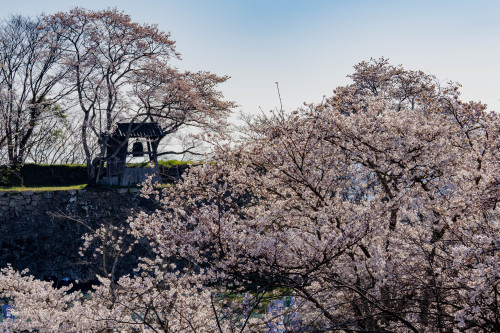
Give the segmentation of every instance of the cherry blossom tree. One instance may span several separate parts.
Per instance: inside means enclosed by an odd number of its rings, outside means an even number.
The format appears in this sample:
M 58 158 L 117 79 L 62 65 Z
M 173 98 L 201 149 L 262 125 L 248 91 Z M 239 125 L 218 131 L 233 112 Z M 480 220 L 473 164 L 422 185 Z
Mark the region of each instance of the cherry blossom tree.
M 15 329 L 30 329 L 52 324 L 52 331 L 78 332 L 83 331 L 228 332 L 267 332 L 274 318 L 258 310 L 270 299 L 285 295 L 294 296 L 295 304 L 285 311 L 291 320 L 284 324 L 287 331 L 396 332 L 500 332 L 499 285 L 500 278 L 499 161 L 499 117 L 480 103 L 460 101 L 458 86 L 452 83 L 442 86 L 431 76 L 391 66 L 384 58 L 356 65 L 352 85 L 336 88 L 332 97 L 318 105 L 309 105 L 290 114 L 278 112 L 253 124 L 253 133 L 240 142 L 220 147 L 213 160 L 191 170 L 182 182 L 159 192 L 146 183 L 143 194 L 163 207 L 152 214 L 139 214 L 124 232 L 150 244 L 155 255 L 142 259 L 132 275 L 120 277 L 103 276 L 86 301 L 77 293 L 66 294 L 59 304 L 49 301 L 62 292 L 49 286 L 35 287 L 39 282 L 6 268 L 0 276 L 0 296 L 11 298 L 17 317 L 31 319 L 10 321 L 6 325 L 18 325 Z M 97 242 L 102 249 L 104 239 L 125 251 L 130 250 L 119 234 L 109 237 L 88 235 L 85 243 Z M 54 315 L 50 322 L 40 314 L 50 309 Z
M 107 141 L 117 122 L 121 121 L 141 123 L 147 121 L 157 121 L 162 124 L 168 134 L 188 125 L 205 126 L 212 123 L 216 128 L 229 113 L 233 103 L 222 101 L 222 95 L 216 88 L 217 84 L 225 82 L 227 78 L 208 73 L 182 73 L 170 64 L 172 58 L 179 58 L 169 34 L 160 31 L 155 25 L 139 24 L 132 21 L 130 17 L 116 10 L 91 11 L 79 8 L 75 8 L 67 12 L 61 12 L 45 17 L 46 27 L 63 42 L 64 62 L 69 71 L 65 82 L 75 89 L 74 99 L 80 110 L 81 134 L 90 183 L 94 183 L 106 152 Z M 100 141 L 98 151 L 92 151 L 91 142 Z

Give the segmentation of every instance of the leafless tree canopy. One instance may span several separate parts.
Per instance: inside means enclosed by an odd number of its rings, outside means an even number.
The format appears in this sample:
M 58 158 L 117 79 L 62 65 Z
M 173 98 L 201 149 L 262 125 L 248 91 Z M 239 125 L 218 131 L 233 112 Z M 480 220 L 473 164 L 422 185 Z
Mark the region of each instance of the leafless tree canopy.
M 234 104 L 224 100 L 217 86 L 227 80 L 228 76 L 220 76 L 207 72 L 182 72 L 170 64 L 172 58 L 179 58 L 170 35 L 161 31 L 154 25 L 135 23 L 126 15 L 116 10 L 93 11 L 77 8 L 35 19 L 18 16 L 4 22 L 0 27 L 0 138 L 2 163 L 16 166 L 26 161 L 41 162 L 83 162 L 87 164 L 89 181 L 93 182 L 106 154 L 107 140 L 118 122 L 158 122 L 166 134 L 172 134 L 188 126 L 194 126 L 206 131 L 216 131 L 222 133 L 226 127 L 225 120 Z

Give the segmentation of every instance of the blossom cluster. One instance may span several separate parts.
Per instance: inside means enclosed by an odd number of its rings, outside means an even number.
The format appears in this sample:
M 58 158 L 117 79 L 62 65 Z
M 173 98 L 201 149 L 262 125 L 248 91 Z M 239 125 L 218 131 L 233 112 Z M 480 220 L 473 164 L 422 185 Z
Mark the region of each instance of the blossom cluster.
M 3 323 L 21 329 L 39 328 L 49 332 L 117 331 L 190 332 L 266 332 L 274 319 L 258 310 L 272 295 L 294 297 L 295 303 L 288 311 L 297 315 L 301 322 L 284 328 L 288 331 L 481 332 L 499 330 L 500 232 L 499 206 L 500 162 L 500 118 L 478 102 L 461 102 L 456 83 L 440 87 L 432 76 L 391 66 L 384 58 L 358 64 L 352 77 L 354 84 L 336 89 L 333 96 L 320 105 L 309 105 L 290 114 L 280 112 L 251 122 L 247 134 L 237 143 L 220 147 L 213 160 L 191 170 L 184 180 L 158 192 L 149 183 L 143 188 L 144 194 L 159 202 L 161 209 L 151 214 L 142 213 L 130 221 L 129 234 L 139 240 L 147 240 L 155 254 L 142 260 L 132 275 L 114 279 L 102 277 L 88 299 L 5 269 L 0 276 L 0 296 L 12 299 L 16 317 L 29 319 Z

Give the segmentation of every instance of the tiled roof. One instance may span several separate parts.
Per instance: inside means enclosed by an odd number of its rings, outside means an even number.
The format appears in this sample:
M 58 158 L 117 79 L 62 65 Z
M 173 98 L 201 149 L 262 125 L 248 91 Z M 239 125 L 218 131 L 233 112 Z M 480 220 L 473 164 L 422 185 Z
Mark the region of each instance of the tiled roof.
M 135 138 L 140 137 L 147 138 L 164 137 L 165 134 L 160 126 L 155 122 L 148 123 L 118 123 L 115 131 L 113 135 L 115 137 L 122 137 L 122 138 L 126 137 L 128 132 L 130 131 L 129 138 Z

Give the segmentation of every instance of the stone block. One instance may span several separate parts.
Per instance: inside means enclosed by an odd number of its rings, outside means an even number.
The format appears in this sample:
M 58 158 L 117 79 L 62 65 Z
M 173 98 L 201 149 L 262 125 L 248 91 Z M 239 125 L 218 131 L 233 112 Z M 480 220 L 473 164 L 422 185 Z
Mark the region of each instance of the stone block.
M 100 194 L 100 192 L 93 191 L 89 191 L 86 193 L 86 197 L 91 198 L 95 198 L 99 196 Z
M 24 197 L 28 197 L 34 194 L 34 191 L 21 191 L 21 193 Z
M 72 276 L 84 278 L 88 272 L 81 270 L 78 265 L 74 265 L 69 256 L 78 253 L 72 249 L 81 243 L 81 236 L 88 231 L 77 223 L 69 223 L 64 219 L 54 218 L 50 213 L 64 212 L 71 216 L 82 220 L 95 227 L 107 219 L 113 219 L 122 222 L 130 215 L 130 209 L 137 206 L 149 211 L 156 208 L 154 203 L 144 200 L 137 200 L 141 189 L 133 188 L 116 189 L 64 191 L 46 193 L 42 192 L 35 192 L 31 194 L 18 192 L 6 194 L 0 197 L 0 268 L 6 261 L 6 255 L 1 253 L 3 249 L 1 242 L 8 237 L 19 235 L 32 239 L 23 245 L 27 249 L 22 251 L 15 250 L 11 262 L 18 261 L 23 268 L 30 266 L 31 272 L 38 277 L 51 275 L 66 274 L 63 276 Z M 56 273 L 62 267 L 67 270 L 63 273 Z M 15 199 L 16 195 L 24 198 Z M 76 267 L 67 269 L 63 267 Z

